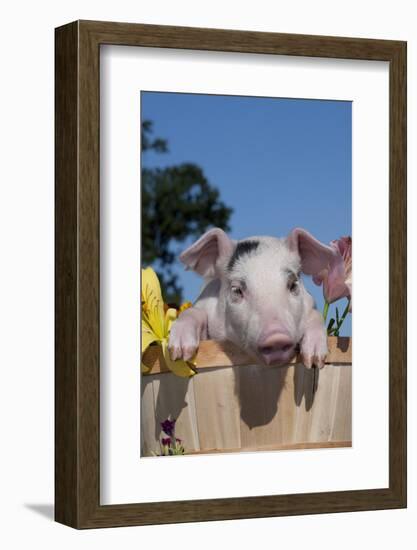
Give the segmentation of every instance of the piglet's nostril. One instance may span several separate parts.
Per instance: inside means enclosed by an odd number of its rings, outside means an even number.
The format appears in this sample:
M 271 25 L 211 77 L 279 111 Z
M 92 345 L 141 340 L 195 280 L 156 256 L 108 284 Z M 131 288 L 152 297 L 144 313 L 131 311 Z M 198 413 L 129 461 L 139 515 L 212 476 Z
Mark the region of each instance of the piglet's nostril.
M 267 355 L 272 354 L 276 352 L 280 352 L 285 353 L 289 351 L 294 347 L 294 342 L 285 334 L 279 333 L 275 333 L 269 335 L 263 339 L 259 342 L 258 347 L 259 352 L 263 355 Z

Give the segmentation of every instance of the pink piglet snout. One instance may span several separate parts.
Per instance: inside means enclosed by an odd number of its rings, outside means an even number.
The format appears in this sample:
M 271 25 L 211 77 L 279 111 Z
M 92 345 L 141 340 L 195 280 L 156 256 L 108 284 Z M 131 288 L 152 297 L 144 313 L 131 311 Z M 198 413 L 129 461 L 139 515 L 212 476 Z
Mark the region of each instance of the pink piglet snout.
M 258 343 L 258 351 L 263 360 L 266 365 L 279 364 L 283 364 L 289 361 L 292 357 L 294 353 L 296 344 L 290 337 L 289 335 L 277 329 L 278 330 L 269 330 L 267 334 L 261 336 Z

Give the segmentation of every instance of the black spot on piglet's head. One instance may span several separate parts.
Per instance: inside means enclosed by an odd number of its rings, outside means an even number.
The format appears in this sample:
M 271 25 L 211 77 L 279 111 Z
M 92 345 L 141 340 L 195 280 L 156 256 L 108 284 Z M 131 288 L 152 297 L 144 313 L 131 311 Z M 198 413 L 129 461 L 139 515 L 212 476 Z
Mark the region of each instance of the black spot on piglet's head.
M 251 240 L 244 241 L 239 241 L 228 263 L 227 269 L 230 271 L 233 269 L 235 262 L 243 256 L 251 253 L 257 249 L 259 245 L 259 241 Z

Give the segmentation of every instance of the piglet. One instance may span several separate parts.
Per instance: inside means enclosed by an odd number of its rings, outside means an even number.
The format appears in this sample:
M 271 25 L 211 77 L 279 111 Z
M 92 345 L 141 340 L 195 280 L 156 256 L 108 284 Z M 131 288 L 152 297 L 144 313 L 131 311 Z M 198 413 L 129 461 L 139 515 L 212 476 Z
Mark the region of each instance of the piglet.
M 296 227 L 286 238 L 264 237 L 254 237 L 234 242 L 219 227 L 210 230 L 181 254 L 180 259 L 187 268 L 193 270 L 204 278 L 204 284 L 200 294 L 193 307 L 182 312 L 172 327 L 169 342 L 170 358 L 189 360 L 195 355 L 201 339 L 229 340 L 245 351 L 257 364 L 272 365 L 282 365 L 288 363 L 299 349 L 304 365 L 308 368 L 313 366 L 324 367 L 327 350 L 327 338 L 322 316 L 315 306 L 313 298 L 306 290 L 300 277 L 301 273 L 315 276 L 328 266 L 333 253 L 331 248 L 321 243 L 305 230 Z

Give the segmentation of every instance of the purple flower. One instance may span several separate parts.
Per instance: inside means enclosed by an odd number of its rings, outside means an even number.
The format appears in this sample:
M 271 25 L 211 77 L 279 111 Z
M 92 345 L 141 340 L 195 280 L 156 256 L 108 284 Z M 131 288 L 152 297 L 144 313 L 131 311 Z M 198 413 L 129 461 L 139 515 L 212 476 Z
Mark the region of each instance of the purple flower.
M 164 431 L 166 435 L 171 436 L 173 436 L 175 427 L 175 423 L 176 421 L 175 419 L 171 420 L 169 419 L 167 419 L 161 423 L 162 430 Z
M 162 438 L 162 445 L 165 446 L 169 446 L 171 443 L 171 438 L 169 437 L 167 438 Z

